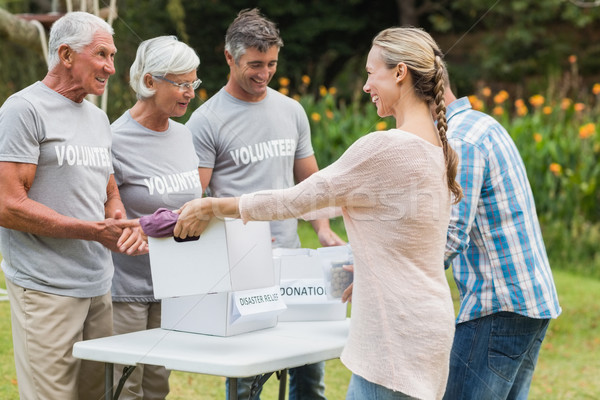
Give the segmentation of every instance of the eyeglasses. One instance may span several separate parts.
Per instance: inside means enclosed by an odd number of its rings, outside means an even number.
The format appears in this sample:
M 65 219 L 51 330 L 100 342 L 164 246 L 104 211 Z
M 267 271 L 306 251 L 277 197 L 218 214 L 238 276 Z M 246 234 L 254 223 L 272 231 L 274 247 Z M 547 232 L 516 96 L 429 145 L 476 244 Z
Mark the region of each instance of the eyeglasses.
M 199 86 L 203 82 L 199 79 L 194 80 L 196 81 L 190 82 L 177 83 L 164 77 L 160 76 L 152 76 L 156 79 L 157 79 L 165 81 L 173 85 L 178 87 L 179 89 L 183 91 L 191 89 L 196 90 Z

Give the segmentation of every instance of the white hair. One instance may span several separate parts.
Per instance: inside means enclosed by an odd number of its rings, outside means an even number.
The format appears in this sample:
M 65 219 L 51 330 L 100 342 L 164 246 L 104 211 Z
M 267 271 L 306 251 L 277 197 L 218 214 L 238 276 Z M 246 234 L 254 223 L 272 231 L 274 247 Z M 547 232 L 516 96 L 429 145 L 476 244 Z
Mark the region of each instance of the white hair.
M 61 45 L 66 44 L 75 52 L 79 53 L 88 45 L 92 42 L 97 31 L 102 30 L 114 36 L 114 30 L 106 21 L 90 13 L 77 11 L 68 13 L 56 21 L 52 26 L 50 33 L 48 52 L 48 70 L 50 71 L 58 65 L 59 61 L 58 49 Z
M 145 85 L 144 78 L 147 74 L 159 76 L 164 76 L 168 74 L 185 74 L 196 70 L 200 64 L 200 60 L 195 51 L 185 43 L 181 42 L 174 36 L 161 36 L 155 38 L 149 39 L 142 42 L 137 49 L 136 58 L 130 68 L 130 85 L 136 93 L 137 98 L 141 100 L 154 96 L 155 90 L 149 88 Z

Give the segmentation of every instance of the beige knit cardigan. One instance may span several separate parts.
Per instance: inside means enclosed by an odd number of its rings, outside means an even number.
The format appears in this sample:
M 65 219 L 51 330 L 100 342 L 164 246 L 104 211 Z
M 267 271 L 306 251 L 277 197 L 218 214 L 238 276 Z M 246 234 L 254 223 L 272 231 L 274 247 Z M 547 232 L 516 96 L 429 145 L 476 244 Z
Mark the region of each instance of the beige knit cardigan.
M 439 399 L 443 396 L 448 374 L 450 352 L 454 331 L 454 311 L 443 262 L 450 209 L 450 196 L 445 177 L 445 163 L 442 149 L 408 132 L 394 129 L 370 133 L 357 141 L 336 162 L 290 189 L 262 191 L 242 196 L 239 208 L 244 221 L 297 218 L 308 212 L 329 207 L 341 208 L 349 240 L 353 250 L 355 262 L 354 286 L 349 338 L 341 356 L 342 362 L 354 373 L 369 381 L 420 399 Z

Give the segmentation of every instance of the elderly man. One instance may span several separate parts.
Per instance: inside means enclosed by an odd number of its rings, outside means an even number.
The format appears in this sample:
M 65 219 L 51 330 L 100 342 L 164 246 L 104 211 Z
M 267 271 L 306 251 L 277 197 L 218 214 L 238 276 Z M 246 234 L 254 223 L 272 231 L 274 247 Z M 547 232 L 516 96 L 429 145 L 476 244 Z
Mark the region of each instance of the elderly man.
M 123 208 L 112 173 L 110 125 L 106 114 L 85 99 L 88 94 L 101 95 L 105 90 L 109 76 L 115 72 L 113 30 L 105 21 L 88 13 L 76 12 L 61 17 L 52 27 L 49 42 L 49 71 L 44 79 L 11 96 L 0 109 L 0 234 L 2 261 L 11 307 L 15 362 L 21 399 L 97 399 L 103 396 L 103 368 L 101 364 L 77 360 L 72 355 L 73 344 L 78 341 L 112 335 L 112 312 L 110 288 L 113 269 L 110 250 L 139 254 L 148 251 L 135 222 L 124 219 Z

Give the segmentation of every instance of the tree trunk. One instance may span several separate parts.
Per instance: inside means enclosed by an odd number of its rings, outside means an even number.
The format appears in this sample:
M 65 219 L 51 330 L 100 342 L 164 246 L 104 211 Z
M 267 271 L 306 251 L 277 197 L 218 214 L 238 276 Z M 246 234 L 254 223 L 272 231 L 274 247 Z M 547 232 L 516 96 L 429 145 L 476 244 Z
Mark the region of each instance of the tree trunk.
M 400 26 L 417 26 L 418 22 L 418 18 L 415 4 L 415 0 L 396 0 L 398 8 L 399 16 L 399 20 Z
M 27 47 L 37 52 L 44 57 L 42 43 L 40 38 L 40 34 L 34 23 L 22 19 L 0 8 L 0 38 L 6 38 L 10 41 Z

